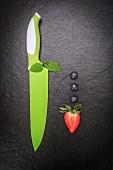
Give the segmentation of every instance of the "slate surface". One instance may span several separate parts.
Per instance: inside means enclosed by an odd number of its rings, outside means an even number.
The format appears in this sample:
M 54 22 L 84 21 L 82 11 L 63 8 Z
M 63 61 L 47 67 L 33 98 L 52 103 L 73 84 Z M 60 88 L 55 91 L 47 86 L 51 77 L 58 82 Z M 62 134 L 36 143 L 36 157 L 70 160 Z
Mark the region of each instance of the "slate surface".
M 46 1 L 30 0 L 18 0 L 20 1 L 8 0 L 6 1 L 2 0 L 0 2 L 0 170 L 62 170 L 66 169 L 75 170 L 112 170 L 112 155 L 113 109 L 113 4 L 111 0 L 77 0 L 73 1 L 63 0 Z M 41 15 L 42 19 L 40 26 L 42 43 L 41 44 L 41 52 L 40 56 L 41 60 L 50 59 L 54 59 L 60 63 L 62 68 L 61 72 L 57 74 L 53 73 L 49 73 L 49 104 L 46 128 L 43 140 L 37 152 L 35 154 L 32 147 L 30 135 L 29 116 L 29 89 L 27 65 L 26 42 L 26 35 L 27 27 L 31 17 L 36 11 Z M 58 113 L 58 108 L 64 103 L 71 104 L 69 100 L 70 96 L 75 93 L 70 91 L 70 86 L 74 81 L 70 79 L 69 74 L 73 71 L 77 71 L 79 76 L 76 82 L 79 86 L 79 90 L 76 94 L 83 105 L 83 111 L 81 115 L 81 124 L 78 129 L 73 135 L 69 133 L 63 121 L 63 115 Z

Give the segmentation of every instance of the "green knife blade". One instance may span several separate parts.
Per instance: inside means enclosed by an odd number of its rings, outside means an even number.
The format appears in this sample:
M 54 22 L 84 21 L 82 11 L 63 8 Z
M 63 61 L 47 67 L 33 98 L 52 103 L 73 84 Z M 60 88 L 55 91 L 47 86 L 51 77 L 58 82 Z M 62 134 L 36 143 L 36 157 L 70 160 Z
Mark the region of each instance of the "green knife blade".
M 45 67 L 43 70 L 43 71 L 38 73 L 32 72 L 29 71 L 29 75 L 30 97 L 30 125 L 32 142 L 34 150 L 35 151 L 37 150 L 42 140 L 45 128 L 47 112 L 48 100 L 48 71 Z M 40 38 L 39 27 L 40 15 L 37 13 L 35 13 L 30 22 L 27 31 L 27 44 L 28 62 L 28 69 L 34 64 L 38 62 L 40 63 L 39 57 L 40 47 Z

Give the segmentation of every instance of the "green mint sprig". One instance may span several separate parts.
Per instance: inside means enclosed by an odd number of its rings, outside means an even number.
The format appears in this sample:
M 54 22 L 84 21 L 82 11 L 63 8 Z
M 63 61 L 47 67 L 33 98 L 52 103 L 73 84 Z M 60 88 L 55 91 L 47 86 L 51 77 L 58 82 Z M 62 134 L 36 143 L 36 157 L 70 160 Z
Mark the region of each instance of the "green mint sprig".
M 41 63 L 36 63 L 32 65 L 30 69 L 31 72 L 36 72 L 37 73 L 42 71 L 43 69 L 43 67 Z
M 33 72 L 37 72 L 35 73 L 41 72 L 44 68 L 44 67 L 48 69 L 50 72 L 60 72 L 61 69 L 59 64 L 55 61 L 53 60 L 49 60 L 51 61 L 42 61 L 42 63 L 36 63 L 31 66 L 30 71 Z

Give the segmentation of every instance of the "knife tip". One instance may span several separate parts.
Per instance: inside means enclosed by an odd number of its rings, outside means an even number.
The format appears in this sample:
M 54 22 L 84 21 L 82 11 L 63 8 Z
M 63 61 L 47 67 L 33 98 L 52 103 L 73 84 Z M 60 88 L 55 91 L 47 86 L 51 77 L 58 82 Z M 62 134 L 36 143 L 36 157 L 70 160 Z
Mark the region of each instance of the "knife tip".
M 41 18 L 41 17 L 37 12 L 35 13 L 39 18 L 40 20 Z
M 34 145 L 33 146 L 34 152 L 36 152 L 39 147 L 40 146 Z

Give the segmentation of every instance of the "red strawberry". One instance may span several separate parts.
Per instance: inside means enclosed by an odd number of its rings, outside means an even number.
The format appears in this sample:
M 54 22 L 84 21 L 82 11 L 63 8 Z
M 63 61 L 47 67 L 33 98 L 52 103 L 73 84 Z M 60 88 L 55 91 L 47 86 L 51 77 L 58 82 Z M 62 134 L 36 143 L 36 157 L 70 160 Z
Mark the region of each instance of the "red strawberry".
M 60 107 L 60 112 L 65 113 L 64 116 L 64 120 L 66 125 L 71 133 L 74 133 L 75 129 L 76 130 L 80 123 L 80 113 L 82 110 L 81 104 L 76 104 L 74 108 L 73 109 L 69 106 L 67 105 L 63 105 L 66 107 Z
M 75 113 L 67 112 L 64 114 L 64 118 L 65 124 L 66 124 L 68 128 L 71 133 L 75 133 L 74 132 L 77 128 L 80 123 L 80 112 L 76 113 L 78 112 Z

